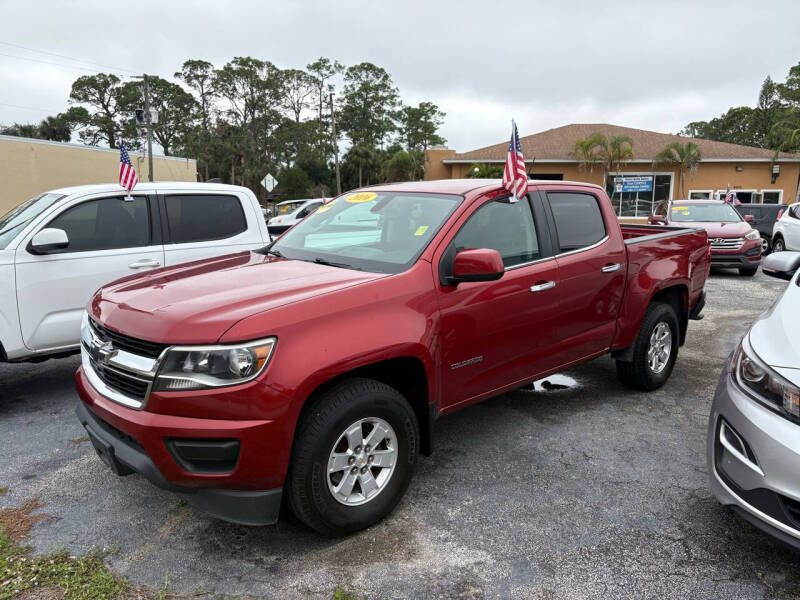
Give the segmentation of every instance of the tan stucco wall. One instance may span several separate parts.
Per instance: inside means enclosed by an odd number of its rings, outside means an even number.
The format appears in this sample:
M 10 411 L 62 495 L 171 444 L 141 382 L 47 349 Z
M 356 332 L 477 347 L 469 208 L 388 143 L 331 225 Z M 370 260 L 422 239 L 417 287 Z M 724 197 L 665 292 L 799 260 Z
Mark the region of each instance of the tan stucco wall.
M 772 166 L 770 162 L 706 162 L 701 164 L 695 177 L 686 172 L 684 196 L 688 196 L 689 190 L 724 190 L 729 183 L 733 190 L 783 190 L 783 202 L 788 204 L 796 201 L 800 171 L 800 164 L 796 163 L 779 162 L 781 172 L 773 185 L 771 181 Z M 577 163 L 565 162 L 563 163 L 534 163 L 532 174 L 534 178 L 539 174 L 563 174 L 563 179 L 603 185 L 604 170 L 599 165 L 591 170 L 581 168 Z M 431 165 L 426 171 L 426 179 L 460 178 L 465 177 L 472 165 L 467 163 L 445 164 L 440 161 L 451 156 L 432 155 L 429 150 L 428 158 Z M 655 167 L 649 163 L 633 163 L 622 169 L 623 173 L 668 173 L 673 172 L 673 199 L 681 199 L 679 170 L 660 165 Z M 502 168 L 502 163 L 493 163 Z M 736 167 L 741 167 L 742 171 L 737 171 Z
M 0 215 L 37 194 L 56 188 L 75 185 L 116 182 L 118 178 L 119 162 L 119 151 L 17 138 L 0 137 Z M 154 181 L 196 181 L 196 164 L 194 159 L 189 159 L 154 156 Z M 148 181 L 147 161 L 140 154 L 129 153 L 140 181 Z

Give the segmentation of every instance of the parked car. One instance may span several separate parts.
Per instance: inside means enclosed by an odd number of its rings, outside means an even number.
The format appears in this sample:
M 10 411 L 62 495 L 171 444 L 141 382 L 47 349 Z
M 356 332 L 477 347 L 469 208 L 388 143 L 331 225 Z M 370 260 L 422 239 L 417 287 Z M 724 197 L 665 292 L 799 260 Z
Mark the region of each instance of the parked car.
M 281 202 L 276 205 L 277 216 L 269 219 L 268 224 L 269 233 L 272 238 L 277 237 L 318 208 L 323 205 L 323 198 L 316 199 L 296 200 Z
M 781 298 L 753 324 L 725 365 L 716 390 L 708 426 L 708 467 L 713 493 L 722 504 L 731 506 L 738 514 L 761 530 L 800 550 L 800 344 L 800 315 L 796 309 L 800 304 L 800 252 L 776 252 L 766 258 L 762 269 L 765 274 L 792 280 Z
M 753 228 L 758 230 L 761 238 L 762 256 L 766 255 L 771 251 L 772 245 L 772 236 L 775 223 L 780 217 L 787 207 L 782 204 L 739 204 L 734 207 L 747 221 L 748 216 L 753 218 L 748 221 Z
M 81 315 L 89 298 L 102 285 L 133 273 L 263 246 L 268 242 L 268 234 L 256 198 L 245 188 L 220 184 L 163 182 L 155 184 L 138 184 L 129 202 L 117 184 L 63 188 L 39 195 L 0 218 L 0 281 L 5 282 L 0 291 L 0 361 L 37 360 L 79 352 Z
M 800 203 L 796 203 L 787 207 L 774 226 L 773 233 L 773 251 L 778 252 L 785 250 L 800 251 Z
M 708 237 L 703 229 L 619 225 L 606 191 L 594 185 L 565 182 L 531 182 L 527 198 L 513 204 L 497 179 L 385 184 L 344 195 L 316 211 L 267 248 L 141 275 L 102 288 L 89 302 L 82 330 L 82 364 L 77 374 L 78 414 L 101 458 L 119 475 L 137 472 L 219 518 L 246 524 L 268 524 L 277 520 L 282 495 L 302 522 L 327 535 L 346 534 L 374 523 L 392 511 L 408 486 L 419 452 L 430 454 L 436 418 L 610 352 L 624 383 L 652 391 L 666 383 L 687 334 L 688 320 L 700 317 L 709 265 Z
M 755 276 L 762 257 L 760 233 L 751 226 L 752 217 L 743 217 L 729 204 L 723 201 L 709 200 L 677 200 L 658 204 L 648 222 L 652 224 L 702 227 L 707 231 L 711 249 L 711 263 L 712 267 L 738 268 L 740 275 Z

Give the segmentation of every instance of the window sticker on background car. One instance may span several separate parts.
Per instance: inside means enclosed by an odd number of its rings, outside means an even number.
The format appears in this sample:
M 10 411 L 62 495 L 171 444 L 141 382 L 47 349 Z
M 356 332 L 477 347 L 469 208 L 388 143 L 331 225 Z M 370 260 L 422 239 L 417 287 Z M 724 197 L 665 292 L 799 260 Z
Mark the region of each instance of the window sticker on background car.
M 414 234 L 416 236 L 421 236 L 425 234 L 425 233 L 429 228 L 430 227 L 426 225 L 422 225 L 417 228 L 417 229 Z
M 361 192 L 359 193 L 352 194 L 346 197 L 346 201 L 350 203 L 359 203 L 368 202 L 373 200 L 377 198 L 377 194 L 372 192 Z
M 332 204 L 326 204 L 321 206 L 314 212 L 319 213 L 324 212 L 331 209 L 332 208 Z

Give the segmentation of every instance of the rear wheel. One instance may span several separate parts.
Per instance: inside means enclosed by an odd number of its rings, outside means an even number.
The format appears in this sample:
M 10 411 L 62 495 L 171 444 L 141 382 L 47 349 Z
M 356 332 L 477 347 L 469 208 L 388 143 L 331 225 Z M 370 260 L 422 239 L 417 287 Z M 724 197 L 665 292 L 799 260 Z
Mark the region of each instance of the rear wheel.
M 758 268 L 757 266 L 755 267 L 743 267 L 738 269 L 740 274 L 741 275 L 751 277 L 755 275 L 757 272 Z
M 773 252 L 782 252 L 786 250 L 785 242 L 782 237 L 778 236 L 773 241 Z
M 367 527 L 384 518 L 399 502 L 409 483 L 415 466 L 419 444 L 419 428 L 413 409 L 401 394 L 381 382 L 361 378 L 346 380 L 329 389 L 316 399 L 298 425 L 287 482 L 287 502 L 297 517 L 310 527 L 325 535 L 333 536 L 344 535 Z
M 661 387 L 668 379 L 674 366 L 678 351 L 679 339 L 678 317 L 671 305 L 659 302 L 654 302 L 649 305 L 633 347 L 633 359 L 629 362 L 617 360 L 617 371 L 620 378 L 625 384 L 635 388 L 650 391 Z

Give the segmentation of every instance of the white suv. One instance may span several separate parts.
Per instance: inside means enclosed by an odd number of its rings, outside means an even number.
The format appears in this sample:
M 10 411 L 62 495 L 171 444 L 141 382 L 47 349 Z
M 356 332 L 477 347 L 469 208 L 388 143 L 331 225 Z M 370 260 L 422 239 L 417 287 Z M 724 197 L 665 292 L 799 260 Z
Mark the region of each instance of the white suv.
M 791 204 L 776 222 L 773 228 L 772 244 L 774 253 L 786 250 L 800 251 L 800 203 Z
M 90 297 L 100 286 L 122 277 L 151 269 L 262 247 L 269 241 L 266 226 L 256 197 L 246 188 L 221 184 L 161 182 L 137 185 L 130 200 L 117 184 L 82 186 L 55 190 L 37 196 L 0 217 L 0 322 L 0 361 L 36 360 L 76 352 L 79 348 L 81 316 Z

